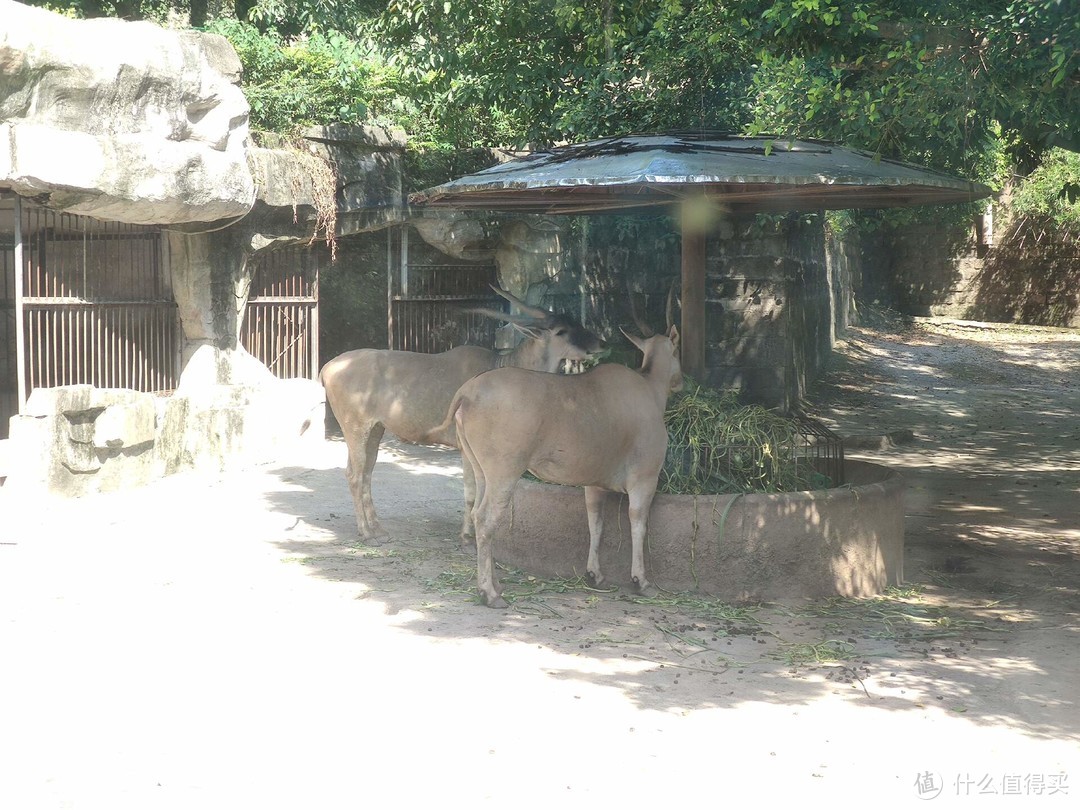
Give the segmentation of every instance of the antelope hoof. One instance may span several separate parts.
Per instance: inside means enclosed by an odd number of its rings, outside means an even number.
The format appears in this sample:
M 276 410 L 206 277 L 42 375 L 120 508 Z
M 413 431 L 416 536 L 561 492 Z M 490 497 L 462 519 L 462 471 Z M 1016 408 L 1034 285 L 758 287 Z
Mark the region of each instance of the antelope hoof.
M 638 594 L 639 595 L 645 597 L 654 597 L 658 595 L 658 590 L 650 583 L 646 580 L 639 580 L 637 577 L 633 578 L 633 583 Z
M 586 580 L 589 586 L 595 588 L 601 586 L 605 580 L 603 576 L 600 572 L 586 571 Z
M 505 609 L 509 607 L 508 602 L 499 594 L 490 595 L 480 591 L 481 598 L 487 607 L 498 609 Z
M 363 532 L 360 533 L 360 539 L 363 544 L 370 546 L 381 546 L 390 540 L 389 534 L 381 529 L 365 533 Z

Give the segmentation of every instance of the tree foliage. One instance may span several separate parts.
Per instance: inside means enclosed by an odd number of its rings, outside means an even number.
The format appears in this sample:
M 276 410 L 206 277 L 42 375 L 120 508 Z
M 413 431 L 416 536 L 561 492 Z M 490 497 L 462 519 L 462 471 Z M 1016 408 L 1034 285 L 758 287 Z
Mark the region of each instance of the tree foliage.
M 287 134 L 302 126 L 335 122 L 355 124 L 370 121 L 391 108 L 399 90 L 397 77 L 359 44 L 337 32 L 314 33 L 297 42 L 291 42 L 272 32 L 260 33 L 252 24 L 220 19 L 210 25 L 209 30 L 226 36 L 236 49 L 244 68 L 244 90 L 251 108 L 252 129 Z
M 1021 158 L 1057 144 L 1080 149 L 1080 13 L 1073 4 L 1055 0 L 741 0 L 535 0 L 462 3 L 439 0 L 392 0 L 377 25 L 398 61 L 424 85 L 437 116 L 473 106 L 493 110 L 524 140 L 546 141 L 624 131 L 686 128 L 747 130 L 836 139 L 888 156 L 916 160 L 986 178 L 997 166 L 994 145 L 1003 135 Z M 467 131 L 447 118 L 449 131 Z
M 1051 149 L 1041 163 L 1018 188 L 1013 200 L 1014 211 L 1019 215 L 1042 222 L 1071 234 L 1075 238 L 1080 238 L 1080 154 L 1059 149 Z
M 479 4 L 439 0 L 392 0 L 373 28 L 423 92 L 428 105 L 454 142 L 475 144 L 492 135 L 510 138 L 509 144 L 544 143 L 631 131 L 696 128 L 738 129 L 743 125 L 744 106 L 738 102 L 748 81 L 749 52 L 737 37 L 720 23 L 725 14 L 719 6 L 684 7 L 678 0 L 491 0 Z M 491 131 L 472 118 L 474 110 L 486 110 L 501 127 Z
M 245 81 L 257 115 L 273 128 L 323 117 L 359 120 L 364 112 L 405 125 L 420 142 L 454 147 L 535 145 L 632 131 L 719 130 L 826 138 L 992 182 L 1001 182 L 1004 149 L 1026 172 L 1053 146 L 1080 151 L 1080 4 L 1063 0 L 555 0 L 235 0 L 217 12 L 254 22 L 259 32 L 241 32 L 237 45 L 257 66 L 281 50 L 267 70 L 249 68 Z M 192 0 L 27 0 L 84 15 L 198 11 Z
M 1080 150 L 1080 13 L 1075 5 L 1057 0 L 876 0 L 854 3 L 836 3 L 825 0 L 764 0 L 755 4 L 761 23 L 747 28 L 761 41 L 761 67 L 755 76 L 755 128 L 828 137 L 867 147 L 887 156 L 906 158 L 985 178 L 995 165 L 994 142 L 1003 138 L 1019 161 L 1028 162 L 1053 144 Z

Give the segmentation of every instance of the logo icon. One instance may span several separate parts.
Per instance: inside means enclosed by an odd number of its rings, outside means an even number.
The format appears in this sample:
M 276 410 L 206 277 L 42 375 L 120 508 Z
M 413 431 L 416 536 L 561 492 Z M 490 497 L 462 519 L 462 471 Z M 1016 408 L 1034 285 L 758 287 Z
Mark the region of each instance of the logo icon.
M 942 778 L 939 774 L 927 770 L 918 774 L 914 782 L 919 800 L 930 800 L 936 798 L 941 792 L 943 788 L 943 782 Z

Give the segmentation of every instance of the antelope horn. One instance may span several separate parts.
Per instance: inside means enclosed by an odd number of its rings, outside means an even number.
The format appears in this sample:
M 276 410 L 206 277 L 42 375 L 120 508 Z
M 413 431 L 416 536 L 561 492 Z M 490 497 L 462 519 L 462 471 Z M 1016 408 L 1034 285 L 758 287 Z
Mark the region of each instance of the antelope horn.
M 622 334 L 641 351 L 644 353 L 646 346 L 644 340 L 633 335 L 624 328 L 620 327 Z M 650 337 L 650 335 L 646 335 L 645 338 Z
M 533 307 L 527 304 L 508 292 L 494 285 L 489 285 L 494 292 L 502 297 L 518 308 L 523 312 L 531 316 L 534 321 L 546 321 L 551 317 L 551 313 L 545 309 Z
M 674 310 L 676 303 L 679 303 L 675 292 L 678 282 L 678 278 L 672 282 L 667 295 L 665 312 L 665 316 L 668 332 L 675 325 L 674 318 Z
M 538 321 L 540 319 L 525 315 L 513 314 L 481 307 L 471 307 L 463 310 L 466 312 L 492 318 L 525 327 L 535 327 L 541 325 Z
M 655 331 L 652 329 L 643 321 L 638 312 L 634 295 L 629 278 L 626 282 L 630 306 L 631 314 L 636 326 L 643 337 L 647 338 L 655 335 Z

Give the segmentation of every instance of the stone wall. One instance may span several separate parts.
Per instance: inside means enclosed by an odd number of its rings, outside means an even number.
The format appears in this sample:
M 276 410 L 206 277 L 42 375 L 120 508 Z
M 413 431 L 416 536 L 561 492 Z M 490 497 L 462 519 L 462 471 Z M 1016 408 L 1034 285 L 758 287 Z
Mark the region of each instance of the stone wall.
M 783 223 L 774 233 L 760 233 L 750 219 L 737 225 L 731 239 L 712 238 L 707 242 L 706 323 L 706 383 L 717 388 L 740 390 L 746 400 L 786 410 L 794 406 L 824 367 L 834 340 L 838 307 L 832 296 L 838 291 L 843 299 L 844 281 L 831 282 L 823 231 L 817 219 L 812 225 L 800 221 Z
M 961 315 L 954 314 L 956 308 L 934 307 L 932 313 L 985 321 L 1014 322 L 1046 326 L 1080 328 L 1080 239 L 1052 228 L 1043 229 L 1036 223 L 1026 221 L 1015 224 L 981 259 L 964 290 Z
M 387 348 L 387 231 L 376 231 L 352 236 L 339 241 L 336 262 L 323 265 L 320 275 L 319 335 L 320 366 L 343 352 L 361 348 Z
M 836 338 L 854 319 L 854 286 L 860 278 L 860 255 L 856 244 L 826 237 L 819 218 L 790 218 L 762 226 L 755 218 L 718 223 L 710 232 L 706 246 L 706 367 L 704 383 L 712 387 L 739 390 L 746 401 L 787 409 L 795 405 L 809 384 L 822 372 Z M 634 221 L 626 217 L 591 217 L 579 238 L 579 254 L 591 326 L 616 337 L 618 325 L 634 325 L 629 296 L 635 295 L 639 313 L 653 329 L 662 327 L 667 319 L 668 292 L 680 281 L 680 239 L 670 218 L 653 216 Z
M 949 224 L 924 224 L 882 231 L 875 236 L 861 236 L 865 271 L 860 297 L 906 314 L 997 322 L 1015 322 L 1046 326 L 1080 328 L 1080 243 L 1056 229 L 1040 227 L 1037 223 L 1010 218 L 1007 203 L 995 205 L 993 236 L 973 223 Z M 979 244 L 980 236 L 992 244 Z
M 848 461 L 846 468 L 849 486 L 827 490 L 737 495 L 657 495 L 652 503 L 645 554 L 646 575 L 656 586 L 673 591 L 696 591 L 727 600 L 795 599 L 833 597 L 870 597 L 903 582 L 904 522 L 904 485 L 897 473 L 868 462 Z M 587 524 L 585 501 L 580 489 L 522 480 L 513 493 L 513 538 L 504 533 L 495 544 L 496 559 L 539 576 L 580 576 L 585 569 Z M 609 495 L 604 506 L 606 534 L 600 546 L 600 564 L 607 583 L 630 587 L 631 541 L 625 496 Z
M 866 261 L 865 283 L 861 298 L 907 314 L 925 316 L 936 314 L 962 317 L 971 293 L 971 284 L 981 267 L 971 235 L 962 228 L 926 224 L 894 230 L 884 229 L 875 235 L 863 235 L 860 239 Z

